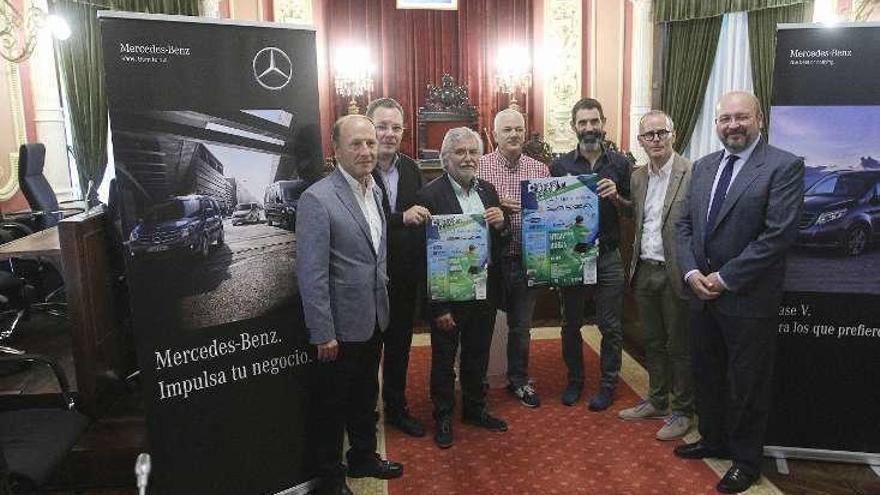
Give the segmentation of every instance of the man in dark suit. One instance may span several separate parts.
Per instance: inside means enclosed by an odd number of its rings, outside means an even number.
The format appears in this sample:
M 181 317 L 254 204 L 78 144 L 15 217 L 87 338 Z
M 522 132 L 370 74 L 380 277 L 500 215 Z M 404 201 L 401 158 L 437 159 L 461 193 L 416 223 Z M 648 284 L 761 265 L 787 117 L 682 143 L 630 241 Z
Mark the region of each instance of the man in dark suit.
M 378 393 L 378 370 L 381 333 L 388 325 L 389 315 L 387 291 L 385 221 L 381 206 L 381 191 L 374 184 L 371 173 L 376 163 L 377 138 L 373 123 L 365 116 L 353 115 L 340 118 L 332 128 L 331 137 L 339 168 L 307 189 L 300 198 L 297 211 L 297 276 L 310 343 L 316 346 L 316 362 L 312 383 L 314 417 L 310 423 L 317 474 L 321 479 L 320 494 L 350 494 L 341 460 L 343 430 L 347 428 L 350 446 L 348 453 L 348 477 L 396 478 L 402 475 L 403 465 L 381 459 L 377 452 L 375 407 Z
M 412 337 L 412 328 L 421 271 L 419 263 L 420 257 L 414 254 L 419 248 L 423 232 L 421 226 L 430 216 L 424 207 L 415 204 L 416 194 L 424 184 L 420 170 L 414 160 L 399 151 L 404 129 L 403 109 L 397 101 L 389 98 L 381 98 L 371 101 L 365 114 L 372 119 L 376 129 L 378 142 L 377 166 L 372 173 L 375 182 L 383 192 L 382 206 L 387 222 L 390 323 L 383 335 L 384 354 L 382 362 L 382 394 L 384 402 L 386 422 L 411 436 L 420 437 L 425 435 L 425 429 L 409 412 L 405 395 L 407 371 Z
M 716 488 L 723 493 L 736 493 L 747 489 L 760 477 L 760 464 L 771 396 L 771 377 L 775 353 L 778 307 L 781 302 L 785 252 L 795 238 L 803 200 L 803 161 L 792 154 L 769 145 L 761 137 L 762 115 L 757 97 L 749 93 L 733 92 L 723 95 L 715 109 L 716 132 L 725 149 L 706 156 L 694 163 L 686 208 L 678 225 L 678 254 L 680 267 L 689 288 L 692 335 L 692 358 L 696 381 L 696 395 L 701 441 L 675 448 L 675 454 L 682 458 L 729 457 L 734 462 Z
M 452 423 L 455 375 L 453 366 L 460 340 L 461 345 L 460 372 L 463 422 L 498 432 L 507 431 L 507 423 L 488 414 L 486 395 L 486 375 L 500 285 L 499 262 L 510 237 L 498 194 L 493 185 L 476 177 L 482 150 L 482 142 L 477 132 L 465 127 L 448 130 L 441 145 L 440 158 L 446 173 L 428 184 L 419 194 L 418 202 L 423 205 L 433 214 L 482 214 L 491 229 L 491 252 L 488 278 L 487 299 L 464 302 L 440 302 L 428 304 L 427 316 L 431 324 L 432 366 L 431 371 L 431 397 L 434 404 L 435 442 L 441 448 L 451 447 L 453 442 Z

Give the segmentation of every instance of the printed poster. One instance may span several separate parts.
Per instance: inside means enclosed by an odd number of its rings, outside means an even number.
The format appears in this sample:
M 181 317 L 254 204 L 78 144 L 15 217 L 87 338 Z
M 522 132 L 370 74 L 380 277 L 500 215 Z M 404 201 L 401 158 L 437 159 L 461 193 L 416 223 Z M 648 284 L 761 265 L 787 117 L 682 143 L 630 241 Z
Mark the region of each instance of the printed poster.
M 598 251 L 598 216 L 597 174 L 533 179 L 521 182 L 523 227 L 522 231 L 523 253 L 528 286 L 546 285 L 563 286 L 595 284 L 597 279 L 596 266 Z
M 433 215 L 427 233 L 428 285 L 430 302 L 452 301 L 459 302 L 466 301 L 485 300 L 487 289 L 487 269 L 489 261 L 489 234 L 487 222 L 482 214 L 457 214 L 453 215 Z

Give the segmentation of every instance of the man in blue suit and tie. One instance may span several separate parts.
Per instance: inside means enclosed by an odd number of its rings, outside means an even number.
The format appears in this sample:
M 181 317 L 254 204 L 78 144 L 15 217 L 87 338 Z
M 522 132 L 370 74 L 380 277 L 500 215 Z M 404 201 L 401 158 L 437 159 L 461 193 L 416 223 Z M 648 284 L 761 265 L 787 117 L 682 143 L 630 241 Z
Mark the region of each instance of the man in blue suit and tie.
M 351 447 L 347 454 L 349 477 L 397 478 L 403 474 L 403 465 L 380 459 L 377 449 L 375 408 L 378 394 L 378 371 L 381 334 L 389 324 L 389 302 L 387 293 L 385 219 L 383 214 L 381 192 L 370 175 L 377 162 L 377 135 L 371 119 L 358 115 L 341 117 L 332 128 L 331 137 L 338 168 L 331 174 L 308 188 L 300 198 L 297 211 L 297 276 L 310 343 L 316 346 L 316 362 L 313 379 L 314 417 L 310 424 L 315 440 L 313 444 L 317 475 L 321 479 L 320 494 L 346 495 L 352 493 L 345 482 L 345 470 L 341 464 L 343 429 L 347 430 Z
M 803 201 L 803 161 L 795 155 L 769 145 L 760 135 L 762 115 L 757 97 L 747 92 L 733 92 L 723 95 L 715 109 L 716 132 L 725 149 L 706 156 L 694 163 L 686 207 L 678 224 L 678 257 L 681 271 L 689 288 L 692 337 L 692 361 L 695 374 L 697 407 L 701 440 L 675 448 L 676 456 L 694 459 L 712 457 L 733 459 L 733 464 L 716 487 L 721 493 L 735 493 L 746 490 L 758 479 L 772 390 L 771 378 L 775 352 L 778 307 L 781 302 L 785 252 L 794 240 Z

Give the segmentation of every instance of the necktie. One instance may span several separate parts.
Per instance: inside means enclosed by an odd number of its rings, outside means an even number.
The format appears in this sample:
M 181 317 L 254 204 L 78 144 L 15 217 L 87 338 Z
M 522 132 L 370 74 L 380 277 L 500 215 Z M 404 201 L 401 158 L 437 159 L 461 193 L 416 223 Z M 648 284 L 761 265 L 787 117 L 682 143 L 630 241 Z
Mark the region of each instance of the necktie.
M 704 241 L 708 241 L 709 235 L 715 225 L 716 219 L 720 211 L 728 190 L 731 180 L 733 172 L 734 164 L 740 157 L 736 155 L 730 155 L 727 159 L 726 163 L 716 186 L 713 198 L 711 203 L 706 226 L 704 233 Z

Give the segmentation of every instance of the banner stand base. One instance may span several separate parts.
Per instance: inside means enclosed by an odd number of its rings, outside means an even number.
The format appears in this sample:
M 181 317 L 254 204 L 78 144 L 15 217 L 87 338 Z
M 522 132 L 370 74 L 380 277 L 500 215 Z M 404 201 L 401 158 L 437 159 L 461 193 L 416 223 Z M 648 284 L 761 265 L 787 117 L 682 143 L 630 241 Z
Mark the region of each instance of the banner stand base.
M 854 452 L 792 447 L 772 446 L 765 446 L 763 451 L 765 456 L 770 457 L 775 459 L 778 473 L 786 475 L 789 474 L 787 459 L 800 459 L 833 462 L 839 462 L 868 465 L 875 474 L 880 478 L 880 454 L 876 453 Z
M 310 480 L 290 488 L 278 492 L 273 495 L 305 495 L 311 492 L 318 487 L 318 479 L 312 479 Z

